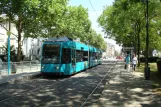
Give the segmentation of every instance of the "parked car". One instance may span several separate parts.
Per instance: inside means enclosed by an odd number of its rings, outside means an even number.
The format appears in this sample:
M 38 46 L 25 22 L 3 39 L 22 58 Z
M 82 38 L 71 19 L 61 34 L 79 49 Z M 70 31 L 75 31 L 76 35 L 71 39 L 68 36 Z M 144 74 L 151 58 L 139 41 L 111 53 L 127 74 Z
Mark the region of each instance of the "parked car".
M 121 56 L 117 56 L 116 59 L 121 60 L 123 60 L 123 57 Z

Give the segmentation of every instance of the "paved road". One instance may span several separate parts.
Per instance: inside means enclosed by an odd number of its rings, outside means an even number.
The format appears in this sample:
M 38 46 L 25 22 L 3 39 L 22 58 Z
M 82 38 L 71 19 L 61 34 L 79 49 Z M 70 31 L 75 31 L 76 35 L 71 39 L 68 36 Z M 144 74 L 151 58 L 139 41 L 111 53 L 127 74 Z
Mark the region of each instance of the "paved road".
M 1 107 L 23 107 L 21 106 L 30 107 L 32 106 L 37 107 L 48 107 L 46 106 L 55 107 L 57 106 L 62 107 L 79 107 L 89 105 L 91 101 L 90 102 L 91 97 L 95 102 L 97 102 L 103 91 L 105 83 L 109 80 L 115 77 L 118 72 L 113 72 L 115 67 L 115 62 L 111 61 L 107 61 L 106 63 L 77 74 L 70 77 L 62 78 L 42 78 L 42 77 L 32 80 L 24 81 L 16 83 L 5 85 L 0 86 L 0 103 Z

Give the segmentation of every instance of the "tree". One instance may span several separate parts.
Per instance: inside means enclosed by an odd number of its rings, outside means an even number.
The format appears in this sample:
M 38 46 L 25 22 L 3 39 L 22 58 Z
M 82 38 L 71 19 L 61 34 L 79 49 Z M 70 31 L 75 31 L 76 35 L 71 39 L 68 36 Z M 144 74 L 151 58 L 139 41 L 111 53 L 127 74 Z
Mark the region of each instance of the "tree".
M 3 19 L 7 17 L 9 18 L 10 22 L 15 24 L 18 32 L 18 35 L 14 35 L 17 37 L 18 41 L 18 54 L 17 61 L 20 61 L 21 53 L 22 34 L 23 32 L 25 37 L 31 37 L 35 38 L 38 36 L 42 36 L 49 35 L 50 31 L 52 25 L 49 24 L 50 20 L 53 20 L 53 18 L 59 19 L 58 17 L 65 11 L 62 11 L 66 9 L 63 7 L 67 5 L 67 0 L 27 0 L 1 0 L 0 3 L 0 13 L 1 15 L 5 13 L 6 17 L 3 17 Z M 5 26 L 2 26 L 6 29 L 8 29 L 4 27 Z
M 108 7 L 106 7 L 102 14 L 99 18 L 98 21 L 103 28 L 109 36 L 110 37 L 114 37 L 118 44 L 123 44 L 123 46 L 130 46 L 132 45 L 137 46 L 138 59 L 140 56 L 140 50 L 145 50 L 145 41 L 146 37 L 145 30 L 146 23 L 145 22 L 146 9 L 146 5 L 139 0 L 115 0 L 114 4 L 112 6 Z M 159 40 L 160 42 L 160 38 L 157 33 L 158 29 L 156 29 L 157 24 L 153 22 L 158 22 L 158 20 L 161 16 L 159 12 L 161 4 L 157 1 L 155 0 L 149 0 L 149 26 L 149 36 L 151 41 L 149 43 L 149 47 L 150 49 L 154 49 L 154 46 L 156 49 L 160 49 L 159 47 L 160 45 Z M 130 35 L 131 37 L 127 36 Z M 155 40 L 155 42 L 152 41 Z M 157 41 L 156 39 L 157 37 Z
M 82 42 L 84 42 L 89 39 L 88 38 L 89 34 L 91 37 L 90 31 L 91 27 L 91 23 L 89 19 L 88 18 L 88 11 L 82 6 L 68 6 L 68 0 L 1 0 L 0 3 L 0 15 L 6 15 L 6 17 L 1 17 L 0 19 L 0 23 L 4 22 L 5 18 L 9 18 L 7 19 L 12 23 L 16 25 L 16 30 L 17 28 L 18 33 L 17 35 L 13 34 L 17 37 L 18 43 L 18 48 L 17 52 L 18 54 L 17 61 L 20 61 L 21 55 L 21 48 L 23 37 L 29 37 L 33 38 L 42 37 L 57 37 L 66 36 L 74 39 L 76 38 L 80 38 Z M 3 26 L 6 30 L 8 29 Z M 96 41 L 98 47 L 99 46 L 97 42 Z
M 60 24 L 59 22 L 61 28 L 60 29 L 60 34 L 59 32 L 58 36 L 67 35 L 69 37 L 74 39 L 79 38 L 84 42 L 86 39 L 87 32 L 88 34 L 91 27 L 91 23 L 89 19 L 88 18 L 88 14 L 87 9 L 86 9 L 80 5 L 81 6 L 76 7 L 78 6 L 68 6 L 67 9 L 66 13 L 64 15 L 60 20 Z

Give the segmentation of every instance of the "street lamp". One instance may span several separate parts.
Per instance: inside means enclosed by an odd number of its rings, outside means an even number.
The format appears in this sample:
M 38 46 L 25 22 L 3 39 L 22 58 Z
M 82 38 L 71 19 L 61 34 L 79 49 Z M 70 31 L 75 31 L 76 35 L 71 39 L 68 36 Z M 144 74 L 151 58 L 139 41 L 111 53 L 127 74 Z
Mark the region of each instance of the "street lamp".
M 7 55 L 8 69 L 8 75 L 10 75 L 10 42 L 11 28 L 11 21 L 10 17 L 11 17 L 10 15 L 9 17 L 9 26 L 8 24 L 9 28 L 7 32 L 8 37 L 7 42 L 8 49 L 7 52 L 8 50 Z M 10 14 L 11 16 L 11 7 L 10 8 L 9 12 L 10 10 Z M 10 1 L 10 5 L 12 4 L 11 0 Z
M 146 80 L 149 80 L 150 78 L 150 68 L 148 64 L 148 56 L 149 42 L 149 35 L 148 31 L 149 25 L 148 20 L 149 22 L 148 17 L 148 0 L 142 0 L 142 2 L 146 2 L 146 49 L 145 58 L 145 62 L 144 75 Z
M 30 58 L 31 62 L 33 59 L 33 46 L 34 48 L 33 38 L 31 41 L 31 51 L 29 52 L 31 52 L 30 56 L 31 54 L 31 60 Z
M 11 36 L 10 27 L 10 20 L 9 23 L 9 31 L 7 31 L 8 38 L 7 43 L 8 43 L 7 45 L 8 47 L 8 49 L 7 52 L 8 50 L 7 54 L 8 66 L 8 75 L 10 75 L 10 34 Z

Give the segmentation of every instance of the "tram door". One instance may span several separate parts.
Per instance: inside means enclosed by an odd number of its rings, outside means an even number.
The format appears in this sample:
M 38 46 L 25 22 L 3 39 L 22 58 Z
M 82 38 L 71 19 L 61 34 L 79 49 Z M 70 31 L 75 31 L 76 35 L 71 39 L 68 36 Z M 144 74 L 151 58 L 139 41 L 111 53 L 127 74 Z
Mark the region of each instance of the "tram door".
M 89 68 L 91 64 L 91 55 L 90 48 L 88 52 L 89 58 L 88 56 L 89 62 Z
M 76 68 L 76 50 L 74 49 L 70 50 L 72 51 L 71 54 L 72 52 L 71 56 L 72 58 L 71 57 L 72 60 L 72 64 L 73 69 L 74 73 L 76 70 L 75 66 Z

